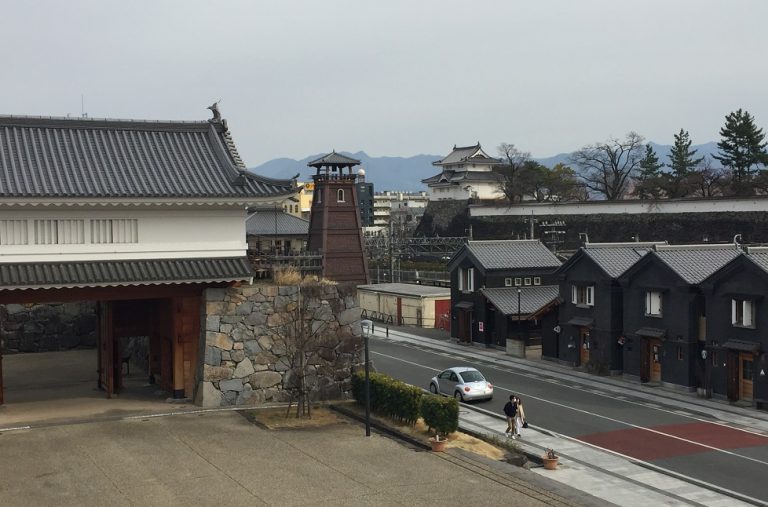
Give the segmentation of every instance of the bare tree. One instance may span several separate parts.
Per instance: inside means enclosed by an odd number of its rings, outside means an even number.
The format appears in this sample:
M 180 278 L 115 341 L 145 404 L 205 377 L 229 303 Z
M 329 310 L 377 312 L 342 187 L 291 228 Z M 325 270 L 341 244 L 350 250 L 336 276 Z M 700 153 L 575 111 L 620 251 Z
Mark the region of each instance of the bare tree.
M 296 403 L 296 417 L 311 417 L 311 399 L 318 386 L 320 376 L 324 374 L 333 374 L 333 358 L 341 340 L 332 325 L 335 321 L 333 311 L 328 302 L 322 299 L 322 282 L 302 282 L 296 285 L 297 290 L 286 307 L 285 317 L 281 323 L 271 330 L 285 348 L 284 362 L 287 370 L 283 387 L 291 396 L 287 409 L 286 416 L 290 414 L 293 403 Z
M 519 173 L 523 167 L 530 159 L 530 153 L 518 150 L 513 144 L 507 143 L 501 143 L 497 148 L 497 153 L 505 163 L 498 171 L 503 177 L 499 184 L 499 189 L 509 201 L 513 203 L 517 200 L 522 200 L 522 192 L 518 180 Z
M 573 153 L 569 161 L 581 170 L 581 178 L 588 189 L 602 195 L 608 200 L 615 200 L 622 199 L 628 191 L 634 175 L 637 171 L 644 154 L 644 138 L 635 132 L 629 132 L 623 140 L 611 137 L 605 142 L 588 145 Z
M 703 197 L 715 197 L 723 194 L 723 189 L 728 184 L 729 176 L 727 169 L 713 167 L 713 162 L 711 157 L 705 156 L 696 169 L 689 177 L 692 189 L 694 194 Z

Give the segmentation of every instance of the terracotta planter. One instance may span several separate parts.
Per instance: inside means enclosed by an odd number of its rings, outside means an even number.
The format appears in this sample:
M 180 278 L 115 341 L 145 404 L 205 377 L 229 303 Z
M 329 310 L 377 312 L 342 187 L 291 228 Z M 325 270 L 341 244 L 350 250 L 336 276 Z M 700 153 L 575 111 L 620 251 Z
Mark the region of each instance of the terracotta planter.
M 555 470 L 557 469 L 558 461 L 559 458 L 554 458 L 542 457 L 543 465 L 545 469 L 550 470 Z
M 435 438 L 431 438 L 429 441 L 433 452 L 444 452 L 445 449 L 447 444 L 447 439 L 437 440 Z

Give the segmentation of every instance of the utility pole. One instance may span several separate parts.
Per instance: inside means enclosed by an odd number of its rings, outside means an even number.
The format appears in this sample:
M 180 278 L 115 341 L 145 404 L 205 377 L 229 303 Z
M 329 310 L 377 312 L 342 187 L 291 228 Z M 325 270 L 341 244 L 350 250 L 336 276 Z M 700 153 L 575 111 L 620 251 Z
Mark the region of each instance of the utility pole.
M 395 270 L 394 247 L 394 237 L 393 226 L 390 218 L 389 227 L 389 250 L 390 272 L 390 282 L 394 283 L 395 281 L 394 274 Z

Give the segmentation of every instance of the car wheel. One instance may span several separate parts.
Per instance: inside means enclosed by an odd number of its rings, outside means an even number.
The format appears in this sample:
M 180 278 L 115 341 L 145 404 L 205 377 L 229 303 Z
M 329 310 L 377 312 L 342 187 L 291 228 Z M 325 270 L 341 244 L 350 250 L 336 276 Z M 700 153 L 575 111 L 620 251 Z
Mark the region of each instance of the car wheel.
M 456 391 L 454 394 L 454 398 L 461 402 L 465 401 L 464 400 L 463 396 L 460 391 Z
M 431 383 L 429 387 L 430 392 L 434 394 L 437 394 L 438 392 L 437 387 L 435 384 Z

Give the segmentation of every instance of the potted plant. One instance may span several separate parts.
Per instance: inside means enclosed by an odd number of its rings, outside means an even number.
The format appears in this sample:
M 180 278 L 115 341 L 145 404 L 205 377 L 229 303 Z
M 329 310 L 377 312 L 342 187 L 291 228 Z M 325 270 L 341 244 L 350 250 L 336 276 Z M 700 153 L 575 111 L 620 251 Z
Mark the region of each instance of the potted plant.
M 444 398 L 437 395 L 430 394 L 423 397 L 420 410 L 423 419 L 428 428 L 435 431 L 435 436 L 429 439 L 430 444 L 434 452 L 444 452 L 448 440 L 447 435 L 458 430 L 458 402 L 453 398 Z
M 557 468 L 558 462 L 559 457 L 558 457 L 553 449 L 547 449 L 545 454 L 542 458 L 544 468 L 548 470 L 554 470 Z
M 430 444 L 433 452 L 444 452 L 447 444 L 448 440 L 445 436 L 441 437 L 439 433 L 433 437 L 428 440 Z

